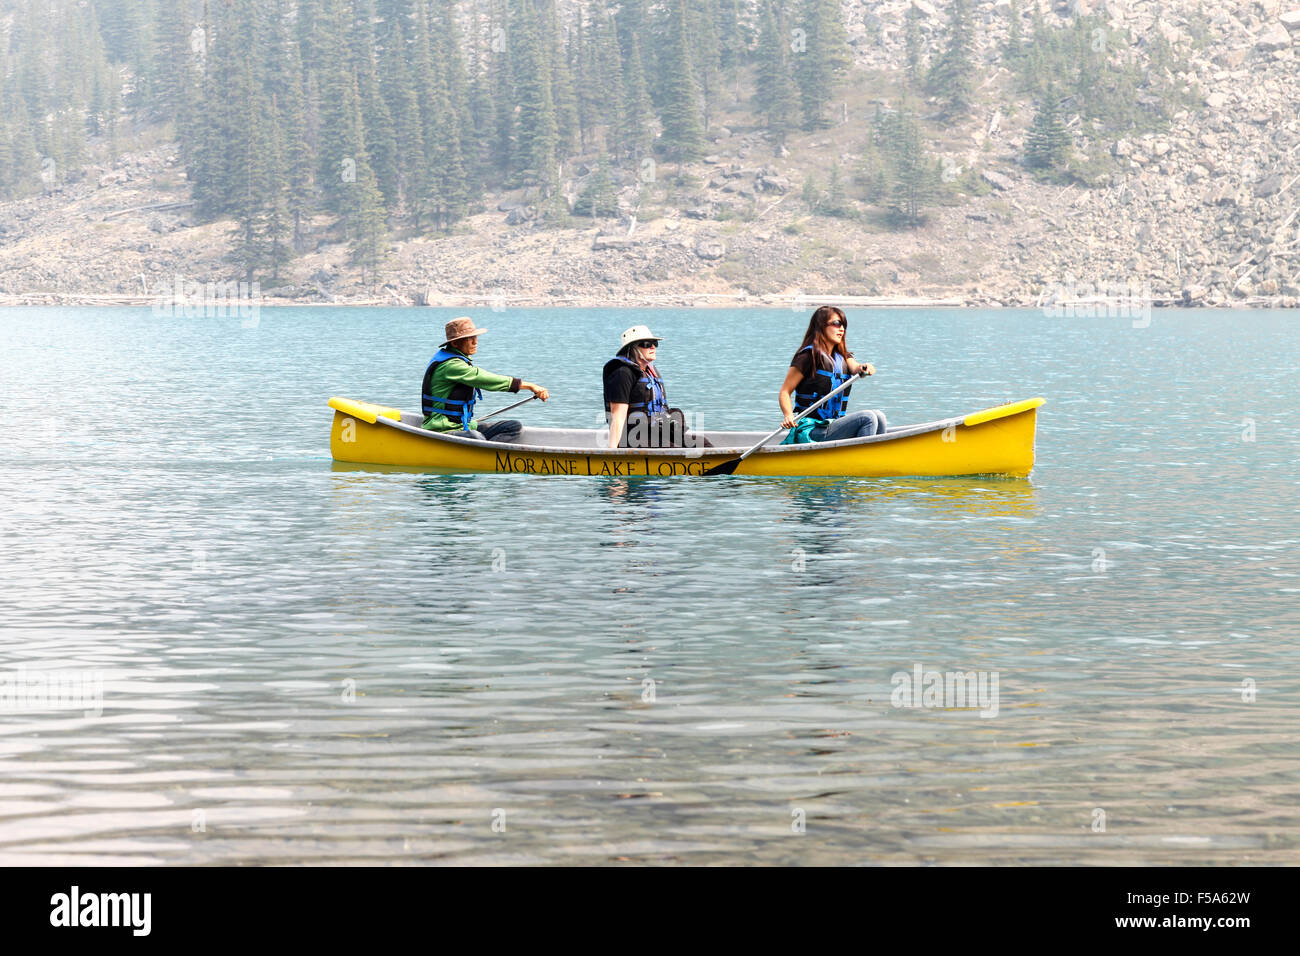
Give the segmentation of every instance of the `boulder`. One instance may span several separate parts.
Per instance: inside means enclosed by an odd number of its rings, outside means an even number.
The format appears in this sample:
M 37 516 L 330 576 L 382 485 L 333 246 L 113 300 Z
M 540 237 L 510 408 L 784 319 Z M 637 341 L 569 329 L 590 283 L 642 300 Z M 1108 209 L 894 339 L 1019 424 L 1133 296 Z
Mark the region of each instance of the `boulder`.
M 1282 13 L 1279 18 L 1279 21 L 1284 28 L 1291 32 L 1300 31 L 1300 8 L 1299 8 Z
M 1266 177 L 1255 185 L 1253 192 L 1256 198 L 1266 198 L 1274 195 L 1280 192 L 1282 187 L 1282 178 L 1281 174 L 1275 173 Z
M 704 236 L 697 239 L 694 249 L 695 253 L 698 257 L 707 261 L 721 260 L 726 254 L 726 245 L 722 240 L 715 237 Z
M 1250 51 L 1250 47 L 1239 47 L 1239 48 L 1223 51 L 1215 55 L 1213 59 L 1213 62 L 1230 70 L 1239 68 L 1244 62 Z
M 1291 37 L 1288 29 L 1279 22 L 1270 25 L 1260 34 L 1255 43 L 1255 48 L 1262 51 L 1270 51 L 1288 48 L 1291 44 Z
M 995 188 L 1004 191 L 1012 188 L 1013 184 L 1012 180 L 1008 177 L 992 170 L 983 169 L 980 174 L 984 181 Z

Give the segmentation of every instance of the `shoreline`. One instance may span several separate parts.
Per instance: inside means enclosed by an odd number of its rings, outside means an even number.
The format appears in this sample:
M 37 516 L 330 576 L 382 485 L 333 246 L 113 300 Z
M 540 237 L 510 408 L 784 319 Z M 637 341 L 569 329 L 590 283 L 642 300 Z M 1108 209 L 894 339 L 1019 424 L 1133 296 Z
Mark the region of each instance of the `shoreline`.
M 631 295 L 600 297 L 577 294 L 569 296 L 523 295 L 445 295 L 421 303 L 404 296 L 334 296 L 326 302 L 318 298 L 262 296 L 234 298 L 208 297 L 194 307 L 214 310 L 262 307 L 429 308 L 486 308 L 498 313 L 509 308 L 761 308 L 813 309 L 822 304 L 835 304 L 844 307 L 876 309 L 939 309 L 1078 310 L 1081 318 L 1092 312 L 1129 316 L 1146 308 L 1161 309 L 1249 310 L 1300 310 L 1287 296 L 1256 296 L 1212 305 L 1168 297 L 1136 302 L 1093 298 L 1050 302 L 998 302 L 976 297 L 857 296 L 829 294 L 822 296 L 807 294 L 680 293 Z M 92 306 L 188 308 L 186 302 L 162 296 L 38 292 L 22 294 L 0 294 L 0 307 Z

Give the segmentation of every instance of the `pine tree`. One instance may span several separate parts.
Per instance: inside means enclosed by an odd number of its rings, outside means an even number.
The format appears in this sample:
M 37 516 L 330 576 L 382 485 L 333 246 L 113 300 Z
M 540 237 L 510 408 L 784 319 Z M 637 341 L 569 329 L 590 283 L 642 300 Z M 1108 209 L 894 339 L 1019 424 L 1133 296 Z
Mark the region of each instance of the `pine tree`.
M 840 173 L 838 162 L 833 162 L 829 176 L 827 193 L 826 214 L 834 216 L 846 216 L 849 211 L 847 190 Z
M 290 208 L 291 190 L 280 110 L 272 96 L 269 112 L 270 134 L 268 144 L 269 171 L 265 182 L 264 215 L 264 266 L 271 269 L 273 278 L 278 278 L 282 267 L 293 258 L 294 244 L 297 240 L 297 226 Z
M 623 156 L 634 165 L 639 163 L 643 157 L 649 154 L 653 138 L 651 123 L 653 116 L 653 106 L 649 98 L 644 77 L 639 42 L 633 36 L 623 73 L 623 101 L 622 124 L 619 137 L 620 148 Z
M 275 216 L 277 223 L 282 215 L 288 223 L 293 250 L 300 249 L 314 203 L 313 161 L 307 138 L 307 122 L 305 98 L 302 86 L 302 67 L 298 42 L 290 31 L 292 8 L 290 0 L 275 0 L 272 7 L 267 85 L 275 112 L 273 134 L 279 156 L 275 188 Z M 278 243 L 272 265 L 277 270 L 288 258 L 281 258 L 282 237 L 277 233 L 274 241 Z
M 201 107 L 195 111 L 194 140 L 191 162 L 188 171 L 199 218 L 213 220 L 234 213 L 235 196 L 249 189 L 246 166 L 249 150 L 232 148 L 233 144 L 244 143 L 253 125 L 246 120 L 251 104 L 251 90 L 255 84 L 250 72 L 248 43 L 255 29 L 247 20 L 250 10 L 246 2 L 236 6 L 220 8 L 201 24 L 204 51 Z
M 1050 84 L 1038 103 L 1032 124 L 1025 137 L 1024 153 L 1026 165 L 1035 168 L 1050 170 L 1058 169 L 1066 162 L 1072 142 L 1072 138 L 1061 117 L 1060 99 L 1054 84 Z
M 373 28 L 375 17 L 374 0 L 352 0 L 354 7 L 348 34 L 349 58 L 357 83 L 368 160 L 376 178 L 385 206 L 390 209 L 397 205 L 400 195 L 397 145 L 391 112 L 381 92 L 375 61 L 375 39 Z
M 951 0 L 948 9 L 948 19 L 944 50 L 931 69 L 928 79 L 929 92 L 939 98 L 945 116 L 950 118 L 964 115 L 969 111 L 974 99 L 973 35 L 968 0 Z
M 689 0 L 687 11 L 688 28 L 691 39 L 691 62 L 695 70 L 696 85 L 700 95 L 701 117 L 705 130 L 710 126 L 713 105 L 718 93 L 720 44 L 716 29 L 716 13 L 713 0 Z
M 616 19 L 617 37 L 622 57 L 625 59 L 630 56 L 634 40 L 644 48 L 645 44 L 640 41 L 649 33 L 649 19 L 647 15 L 647 0 L 620 0 Z
M 938 167 L 927 156 L 922 143 L 920 125 L 911 111 L 900 111 L 884 117 L 879 129 L 880 147 L 888 165 L 887 180 L 887 203 L 891 220 L 897 225 L 913 228 L 924 222 L 924 209 L 933 202 L 938 193 L 940 178 Z
M 810 213 L 816 214 L 820 210 L 821 204 L 821 193 L 816 184 L 813 174 L 811 172 L 806 175 L 803 183 L 801 193 L 801 198 L 807 207 Z
M 1008 34 L 1004 49 L 1004 58 L 1013 63 L 1019 60 L 1023 52 L 1023 39 L 1020 8 L 1017 0 L 1010 0 L 1007 13 L 1008 17 Z
M 468 69 L 469 73 L 468 96 L 469 121 L 466 130 L 465 154 L 472 159 L 480 180 L 485 181 L 491 170 L 498 165 L 493 148 L 494 135 L 497 127 L 496 104 L 492 95 L 490 54 L 484 50 L 482 30 L 475 15 L 471 32 Z
M 428 216 L 437 227 L 447 230 L 466 213 L 471 191 L 462 145 L 463 120 L 453 96 L 453 88 L 458 89 L 462 103 L 467 97 L 463 74 L 460 70 L 457 33 L 451 4 L 440 1 L 430 20 L 423 6 L 417 8 L 414 23 L 414 71 L 419 87 L 422 137 L 425 150 L 415 195 L 414 211 L 417 229 L 422 218 Z
M 393 122 L 393 143 L 396 153 L 395 199 L 390 201 L 390 207 L 409 214 L 415 198 L 417 178 L 424 160 L 424 136 L 420 123 L 420 103 L 408 64 L 407 20 L 401 16 L 391 16 L 386 22 L 385 37 L 380 55 L 380 90 Z
M 779 146 L 783 146 L 789 133 L 794 127 L 797 109 L 795 88 L 786 53 L 785 31 L 781 28 L 769 0 L 763 7 L 758 52 L 758 64 L 756 82 L 756 103 L 758 111 L 766 120 L 768 136 Z
M 596 106 L 599 96 L 594 80 L 594 58 L 589 40 L 590 23 L 580 5 L 576 11 L 574 28 L 570 34 L 566 51 L 575 88 L 575 109 L 578 127 L 578 149 L 583 153 L 587 152 L 589 138 L 594 132 Z
M 699 113 L 697 92 L 690 60 L 690 45 L 687 33 L 686 0 L 669 0 L 669 32 L 663 60 L 666 69 L 662 72 L 663 94 L 660 115 L 663 130 L 660 139 L 660 147 L 666 156 L 680 163 L 696 159 L 703 151 L 703 132 Z
M 457 0 L 436 0 L 437 14 L 433 21 L 438 41 L 435 54 L 444 66 L 447 95 L 446 107 L 449 113 L 443 148 L 448 171 L 446 175 L 453 201 L 449 206 L 445 229 L 464 216 L 470 205 L 481 198 L 485 170 L 480 168 L 475 151 L 467 141 L 467 133 L 474 127 L 469 102 L 469 88 L 460 29 L 457 19 Z
M 545 17 L 546 55 L 551 65 L 550 79 L 555 113 L 557 154 L 564 157 L 571 152 L 578 139 L 578 113 L 577 96 L 565 53 L 554 0 L 544 0 L 543 12 Z
M 745 38 L 742 32 L 742 17 L 740 0 L 716 0 L 716 33 L 719 45 L 719 67 L 723 81 L 729 86 L 735 88 L 735 99 L 739 101 L 739 72 L 745 58 L 746 47 Z
M 804 130 L 810 130 L 829 127 L 831 123 L 824 113 L 831 97 L 835 80 L 844 73 L 851 61 L 842 20 L 839 0 L 803 0 L 798 27 L 803 31 L 803 50 L 795 50 L 794 75 L 799 88 Z
M 251 282 L 267 260 L 267 189 L 272 177 L 272 144 L 265 101 L 260 93 L 253 69 L 252 58 L 246 50 L 236 84 L 225 92 L 245 113 L 245 122 L 236 141 L 231 171 L 233 188 L 225 204 L 234 221 L 232 258 L 243 267 L 245 281 Z
M 518 121 L 516 135 L 518 146 L 517 171 L 526 172 L 549 193 L 559 180 L 556 165 L 556 120 L 550 80 L 550 69 L 545 57 L 545 47 L 541 41 L 537 12 L 531 0 L 517 0 L 510 35 L 514 48 L 515 77 L 518 106 Z
M 496 119 L 493 141 L 497 168 L 505 175 L 517 167 L 517 159 L 513 61 L 508 40 L 508 13 L 504 0 L 496 0 L 489 23 L 490 37 L 490 73 L 492 84 L 493 113 Z
M 921 15 L 915 6 L 909 5 L 905 15 L 905 70 L 909 87 L 914 90 L 920 88 L 922 76 L 922 41 L 919 23 Z
M 602 154 L 595 170 L 591 175 L 590 181 L 574 203 L 573 214 L 578 215 L 590 216 L 593 218 L 618 216 L 617 196 L 611 176 L 608 158 Z
M 359 98 L 350 95 L 356 91 L 356 80 L 350 68 L 346 42 L 347 0 L 319 0 L 314 23 L 314 33 L 311 43 L 315 64 L 305 64 L 317 81 L 319 93 L 319 140 L 316 178 L 325 208 L 341 216 L 355 199 L 353 187 L 358 179 L 360 165 L 369 163 L 360 155 L 362 133 Z
M 159 5 L 154 32 L 158 39 L 154 51 L 153 113 L 174 124 L 181 161 L 188 163 L 191 157 L 194 137 L 194 113 L 201 94 L 201 76 L 203 65 L 203 45 L 194 32 L 198 24 L 191 16 L 188 3 L 175 6 Z
M 346 156 L 353 161 L 352 176 L 345 179 L 339 210 L 341 223 L 348 238 L 353 261 L 362 267 L 363 275 L 377 268 L 386 251 L 386 228 L 382 197 L 368 159 L 361 120 L 360 99 L 356 78 L 345 85 L 342 112 L 345 118 L 344 143 L 342 147 Z

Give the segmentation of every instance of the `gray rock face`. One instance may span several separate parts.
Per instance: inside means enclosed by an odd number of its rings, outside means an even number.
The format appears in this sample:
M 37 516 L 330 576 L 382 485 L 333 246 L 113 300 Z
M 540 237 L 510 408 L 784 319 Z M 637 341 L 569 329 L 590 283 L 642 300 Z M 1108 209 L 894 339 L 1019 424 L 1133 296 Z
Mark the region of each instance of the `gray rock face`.
M 1291 36 L 1287 29 L 1279 21 L 1267 27 L 1257 40 L 1255 44 L 1256 49 L 1264 51 L 1270 51 L 1288 48 L 1291 44 Z
M 720 260 L 726 256 L 726 245 L 722 240 L 715 237 L 703 236 L 696 240 L 694 252 L 698 257 L 707 261 Z
M 641 244 L 641 238 L 621 235 L 598 235 L 594 238 L 592 246 L 593 250 L 625 250 Z
M 983 169 L 980 174 L 982 179 L 990 185 L 999 190 L 1007 190 L 1013 187 L 1013 181 L 1008 177 L 992 170 Z
M 1275 173 L 1266 177 L 1255 186 L 1253 191 L 1255 198 L 1266 198 L 1275 195 L 1280 192 L 1283 184 L 1281 174 Z

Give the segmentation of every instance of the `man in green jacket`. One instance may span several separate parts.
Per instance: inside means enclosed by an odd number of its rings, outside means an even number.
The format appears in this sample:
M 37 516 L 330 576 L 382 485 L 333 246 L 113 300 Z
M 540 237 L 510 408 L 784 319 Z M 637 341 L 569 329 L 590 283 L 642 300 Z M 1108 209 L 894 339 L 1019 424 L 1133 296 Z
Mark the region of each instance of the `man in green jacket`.
M 422 396 L 423 428 L 442 432 L 457 430 L 462 437 L 501 442 L 511 442 L 518 438 L 523 424 L 515 419 L 480 424 L 474 417 L 474 407 L 483 390 L 516 392 L 526 389 L 545 402 L 550 395 L 547 389 L 519 378 L 495 374 L 474 366 L 471 358 L 477 351 L 478 336 L 488 330 L 476 327 L 470 317 L 457 317 L 445 325 L 446 341 L 429 363 L 423 379 Z

